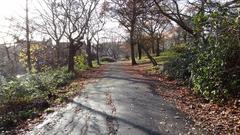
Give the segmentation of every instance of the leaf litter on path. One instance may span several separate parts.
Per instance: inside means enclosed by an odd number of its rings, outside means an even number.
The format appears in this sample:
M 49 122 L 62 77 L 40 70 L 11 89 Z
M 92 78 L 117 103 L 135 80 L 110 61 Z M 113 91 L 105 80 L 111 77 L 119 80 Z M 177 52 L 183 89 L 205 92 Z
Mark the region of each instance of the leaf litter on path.
M 199 126 L 203 129 L 206 130 L 215 135 L 240 135 L 240 111 L 239 104 L 233 101 L 228 103 L 224 105 L 221 105 L 214 103 L 209 102 L 202 98 L 196 95 L 188 88 L 178 84 L 181 84 L 181 82 L 174 80 L 169 79 L 165 76 L 161 74 L 149 72 L 150 64 L 145 64 L 134 66 L 132 66 L 128 63 L 124 63 L 123 65 L 126 70 L 130 73 L 136 77 L 140 77 L 154 81 L 154 93 L 158 94 L 167 100 L 175 104 L 177 107 L 179 109 L 190 117 L 195 123 L 195 125 Z

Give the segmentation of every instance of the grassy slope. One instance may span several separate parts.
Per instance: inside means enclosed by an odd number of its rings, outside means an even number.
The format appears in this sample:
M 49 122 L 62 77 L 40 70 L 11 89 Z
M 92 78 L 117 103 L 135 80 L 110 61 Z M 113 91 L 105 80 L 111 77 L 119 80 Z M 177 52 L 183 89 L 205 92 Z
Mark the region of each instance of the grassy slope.
M 168 62 L 170 62 L 168 61 L 176 57 L 177 57 L 178 53 L 174 52 L 176 51 L 171 50 L 167 50 L 165 51 L 160 53 L 160 56 L 154 56 L 154 58 L 157 62 L 158 63 L 158 67 L 153 67 L 149 68 L 149 70 L 157 72 L 155 71 L 159 71 L 160 68 L 160 73 L 163 68 L 163 65 L 167 63 Z M 150 60 L 145 56 L 140 60 L 138 60 L 138 62 L 139 64 L 150 63 Z

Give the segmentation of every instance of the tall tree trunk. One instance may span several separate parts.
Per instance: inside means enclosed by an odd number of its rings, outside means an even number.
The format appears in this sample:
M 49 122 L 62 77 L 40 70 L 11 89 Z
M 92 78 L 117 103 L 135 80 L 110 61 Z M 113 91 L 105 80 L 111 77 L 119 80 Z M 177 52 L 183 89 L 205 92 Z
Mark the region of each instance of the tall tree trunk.
M 130 41 L 131 51 L 131 55 L 132 65 L 137 65 L 135 58 L 134 43 L 135 45 L 134 40 L 134 36 L 133 38 L 134 34 L 134 25 L 136 24 L 132 24 L 132 27 L 130 33 Z
M 96 50 L 97 60 L 97 64 L 100 65 L 101 63 L 100 64 L 99 51 L 99 43 L 97 42 Z
M 152 54 L 153 54 L 157 53 L 155 51 L 155 38 L 154 33 L 151 33 L 150 35 L 151 39 L 150 43 L 151 41 L 151 46 Z
M 141 46 L 141 47 L 143 50 L 147 55 L 147 56 L 153 65 L 153 66 L 157 66 L 158 65 L 156 61 L 149 53 L 146 48 L 142 45 Z
M 76 53 L 76 50 L 74 46 L 73 42 L 70 42 L 69 49 L 68 64 L 68 72 L 74 72 L 75 71 L 74 66 L 75 66 L 74 57 Z
M 142 44 L 138 43 L 138 52 L 139 60 L 143 59 L 142 58 L 142 54 L 141 45 Z
M 60 41 L 58 40 L 56 40 L 56 53 L 57 57 L 56 55 L 57 59 L 57 65 L 61 64 L 59 65 L 63 64 L 61 63 L 60 54 Z
M 158 37 L 156 45 L 156 56 L 160 56 L 160 39 Z
M 163 46 L 162 47 L 162 51 L 165 51 L 165 43 L 163 39 L 162 42 Z
M 93 67 L 92 60 L 91 46 L 91 40 L 88 39 L 87 42 L 86 53 L 87 51 L 87 62 L 88 66 L 92 68 Z
M 155 49 L 154 45 L 155 43 L 153 39 L 152 38 L 151 43 L 152 54 L 155 54 Z
M 28 0 L 26 0 L 26 37 L 27 49 L 27 53 L 26 51 L 27 55 L 27 67 L 29 72 L 31 72 L 31 67 L 32 69 L 31 64 L 31 55 L 30 52 L 31 54 L 30 49 L 30 44 L 29 33 L 30 35 L 29 28 L 29 24 L 28 11 L 29 13 L 28 8 Z
M 137 1 L 133 0 L 132 9 L 132 17 L 130 22 L 131 26 L 130 31 L 130 41 L 131 51 L 131 55 L 132 65 L 137 65 L 137 63 L 135 59 L 135 53 L 134 49 L 135 41 L 134 42 L 135 27 L 137 18 L 136 7 L 136 2 Z

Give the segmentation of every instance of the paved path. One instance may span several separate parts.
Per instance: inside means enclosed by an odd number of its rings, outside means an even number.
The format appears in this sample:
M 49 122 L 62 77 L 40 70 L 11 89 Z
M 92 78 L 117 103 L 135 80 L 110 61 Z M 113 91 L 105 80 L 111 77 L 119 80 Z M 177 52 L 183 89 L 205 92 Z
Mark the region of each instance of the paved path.
M 87 85 L 85 88 L 83 93 L 75 98 L 72 102 L 54 113 L 47 116 L 45 121 L 38 125 L 31 131 L 26 134 L 29 135 L 104 135 L 171 135 L 200 134 L 199 131 L 191 126 L 191 122 L 171 104 L 163 100 L 163 98 L 152 93 L 151 87 L 149 84 L 149 80 L 145 79 L 138 79 L 129 74 L 122 69 L 118 62 L 114 64 L 110 64 L 107 68 L 104 76 L 95 82 Z

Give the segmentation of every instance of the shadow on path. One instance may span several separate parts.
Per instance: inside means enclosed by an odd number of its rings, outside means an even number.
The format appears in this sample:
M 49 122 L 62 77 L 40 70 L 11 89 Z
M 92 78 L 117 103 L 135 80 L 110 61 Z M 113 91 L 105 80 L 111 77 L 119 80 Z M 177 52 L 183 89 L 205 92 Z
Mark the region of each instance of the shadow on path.
M 84 105 L 73 100 L 72 99 L 72 103 L 73 103 L 79 106 L 80 107 L 81 107 L 93 113 L 100 115 L 104 117 L 112 117 L 117 120 L 122 122 L 133 126 L 133 127 L 138 129 L 144 132 L 145 133 L 149 134 L 150 135 L 163 135 L 159 133 L 160 132 L 154 131 L 152 130 L 142 126 L 136 124 L 131 122 L 132 121 L 129 121 L 125 119 L 114 116 L 112 116 L 103 112 L 99 111 Z

